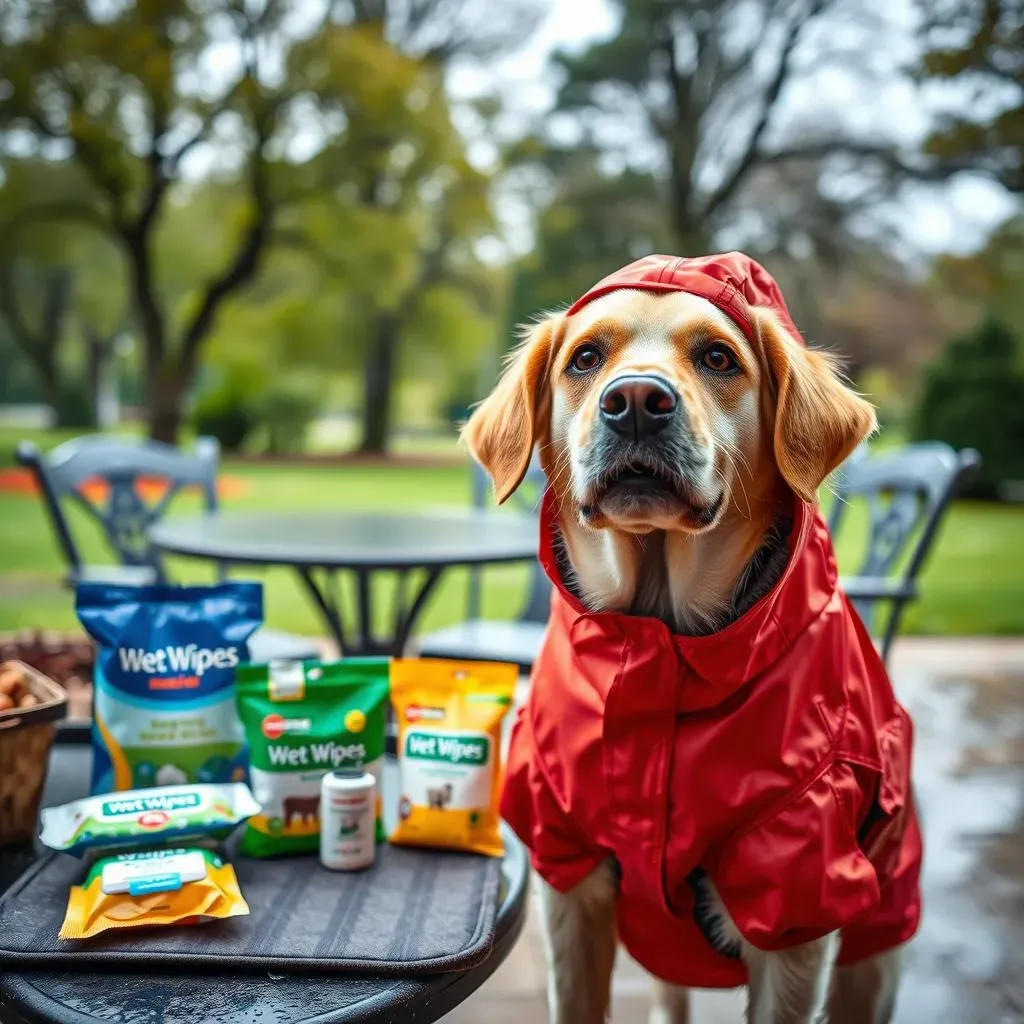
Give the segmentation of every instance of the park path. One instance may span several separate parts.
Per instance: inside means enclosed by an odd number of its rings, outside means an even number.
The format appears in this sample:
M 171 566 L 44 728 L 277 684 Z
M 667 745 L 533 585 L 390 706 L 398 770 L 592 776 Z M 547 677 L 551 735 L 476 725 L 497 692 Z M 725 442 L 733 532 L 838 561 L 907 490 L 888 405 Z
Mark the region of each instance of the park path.
M 1024 639 L 910 639 L 897 643 L 890 666 L 898 694 L 913 715 L 917 731 L 915 769 L 925 840 L 924 892 L 925 912 L 922 928 L 910 951 L 894 1024 L 1016 1024 L 1024 1021 Z M 546 1019 L 544 959 L 536 913 L 532 912 L 515 951 L 483 988 L 444 1020 L 446 1024 L 541 1024 Z M 613 1023 L 628 1024 L 645 1020 L 649 1001 L 645 973 L 623 956 L 615 975 Z M 741 1024 L 743 1005 L 741 993 L 695 993 L 692 1024 Z

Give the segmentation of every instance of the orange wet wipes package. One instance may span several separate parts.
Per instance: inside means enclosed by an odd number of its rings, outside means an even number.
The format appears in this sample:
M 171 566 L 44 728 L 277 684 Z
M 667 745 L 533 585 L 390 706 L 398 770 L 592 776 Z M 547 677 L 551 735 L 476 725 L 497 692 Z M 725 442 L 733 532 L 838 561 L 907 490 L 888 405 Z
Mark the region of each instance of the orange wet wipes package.
M 502 782 L 501 723 L 511 707 L 518 675 L 517 666 L 508 664 L 399 658 L 391 663 L 391 695 L 399 730 L 400 799 L 398 825 L 390 837 L 393 844 L 447 848 L 499 857 L 503 852 L 498 804 Z
M 58 937 L 64 939 L 84 939 L 111 929 L 190 924 L 248 914 L 249 909 L 240 891 L 234 869 L 213 851 L 203 848 L 141 851 L 106 857 L 95 862 L 82 885 L 71 887 L 66 916 Z

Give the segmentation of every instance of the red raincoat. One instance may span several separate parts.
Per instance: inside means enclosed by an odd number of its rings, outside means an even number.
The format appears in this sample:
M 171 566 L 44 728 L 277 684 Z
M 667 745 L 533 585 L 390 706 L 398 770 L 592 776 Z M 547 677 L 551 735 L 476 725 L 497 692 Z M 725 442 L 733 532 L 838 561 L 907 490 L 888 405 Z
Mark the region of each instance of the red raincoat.
M 680 637 L 655 618 L 588 611 L 560 580 L 553 544 L 558 522 L 552 493 L 543 502 L 540 560 L 555 586 L 547 635 L 533 674 L 530 696 L 513 727 L 501 813 L 530 850 L 535 870 L 558 891 L 568 891 L 611 856 L 622 871 L 617 916 L 619 937 L 633 957 L 657 977 L 691 987 L 731 987 L 746 983 L 746 969 L 732 950 L 716 951 L 702 926 L 700 877 L 710 877 L 742 936 L 760 950 L 786 949 L 842 928 L 840 963 L 855 962 L 909 940 L 919 925 L 921 840 L 910 788 L 912 728 L 866 630 L 837 585 L 837 569 L 828 531 L 816 508 L 796 500 L 787 567 L 774 588 L 733 624 L 710 636 Z M 750 332 L 747 304 L 769 305 L 791 326 L 779 289 L 763 269 L 740 253 L 697 260 L 648 257 L 597 284 L 573 309 L 618 286 L 690 291 L 714 302 Z

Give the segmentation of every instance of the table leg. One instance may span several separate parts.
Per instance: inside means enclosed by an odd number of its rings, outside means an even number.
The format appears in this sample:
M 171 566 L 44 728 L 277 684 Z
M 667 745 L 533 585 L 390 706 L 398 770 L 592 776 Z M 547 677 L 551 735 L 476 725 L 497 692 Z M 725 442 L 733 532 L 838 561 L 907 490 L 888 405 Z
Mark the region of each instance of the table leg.
M 363 652 L 372 653 L 377 646 L 373 633 L 373 607 L 370 570 L 356 570 L 356 585 L 359 631 L 358 647 Z
M 401 656 L 404 652 L 413 628 L 426 603 L 444 572 L 444 568 L 436 567 L 427 571 L 418 591 L 407 608 L 403 608 L 404 601 L 396 600 L 395 617 L 393 627 L 393 641 L 392 645 L 395 656 Z M 402 578 L 399 585 L 403 593 L 405 580 Z
M 320 611 L 332 637 L 342 652 L 347 652 L 344 628 L 341 615 L 341 603 L 335 586 L 331 586 L 336 582 L 330 570 L 324 570 L 333 592 L 327 594 L 327 587 L 319 585 L 311 568 L 299 568 L 298 573 L 312 599 Z
M 436 567 L 425 571 L 424 577 L 408 603 L 405 599 L 408 573 L 400 573 L 397 582 L 391 638 L 377 640 L 373 633 L 373 603 L 372 570 L 360 570 L 356 571 L 357 613 L 357 628 L 354 635 L 347 640 L 341 612 L 341 602 L 336 591 L 328 593 L 329 583 L 319 583 L 311 569 L 299 568 L 298 573 L 322 616 L 332 637 L 345 655 L 389 655 L 401 658 L 407 645 L 413 629 L 427 602 L 444 572 L 444 567 Z M 330 583 L 336 582 L 336 575 L 329 570 L 324 570 Z

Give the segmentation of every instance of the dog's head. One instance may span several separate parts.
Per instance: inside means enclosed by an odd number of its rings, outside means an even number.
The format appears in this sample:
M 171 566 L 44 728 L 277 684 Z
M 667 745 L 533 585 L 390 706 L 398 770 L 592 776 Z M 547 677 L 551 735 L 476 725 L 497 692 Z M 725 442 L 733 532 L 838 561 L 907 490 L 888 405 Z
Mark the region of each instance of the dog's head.
M 504 502 L 523 478 L 536 444 L 563 511 L 573 506 L 584 525 L 642 534 L 656 529 L 700 533 L 712 530 L 732 508 L 749 517 L 751 500 L 767 500 L 781 484 L 811 502 L 822 482 L 876 426 L 873 408 L 842 383 L 829 356 L 806 349 L 788 330 L 774 309 L 748 307 L 749 332 L 709 300 L 686 291 L 655 292 L 619 287 L 595 298 L 573 312 L 548 316 L 529 331 L 491 395 L 477 407 L 463 431 L 464 441 L 493 478 L 497 499 Z

